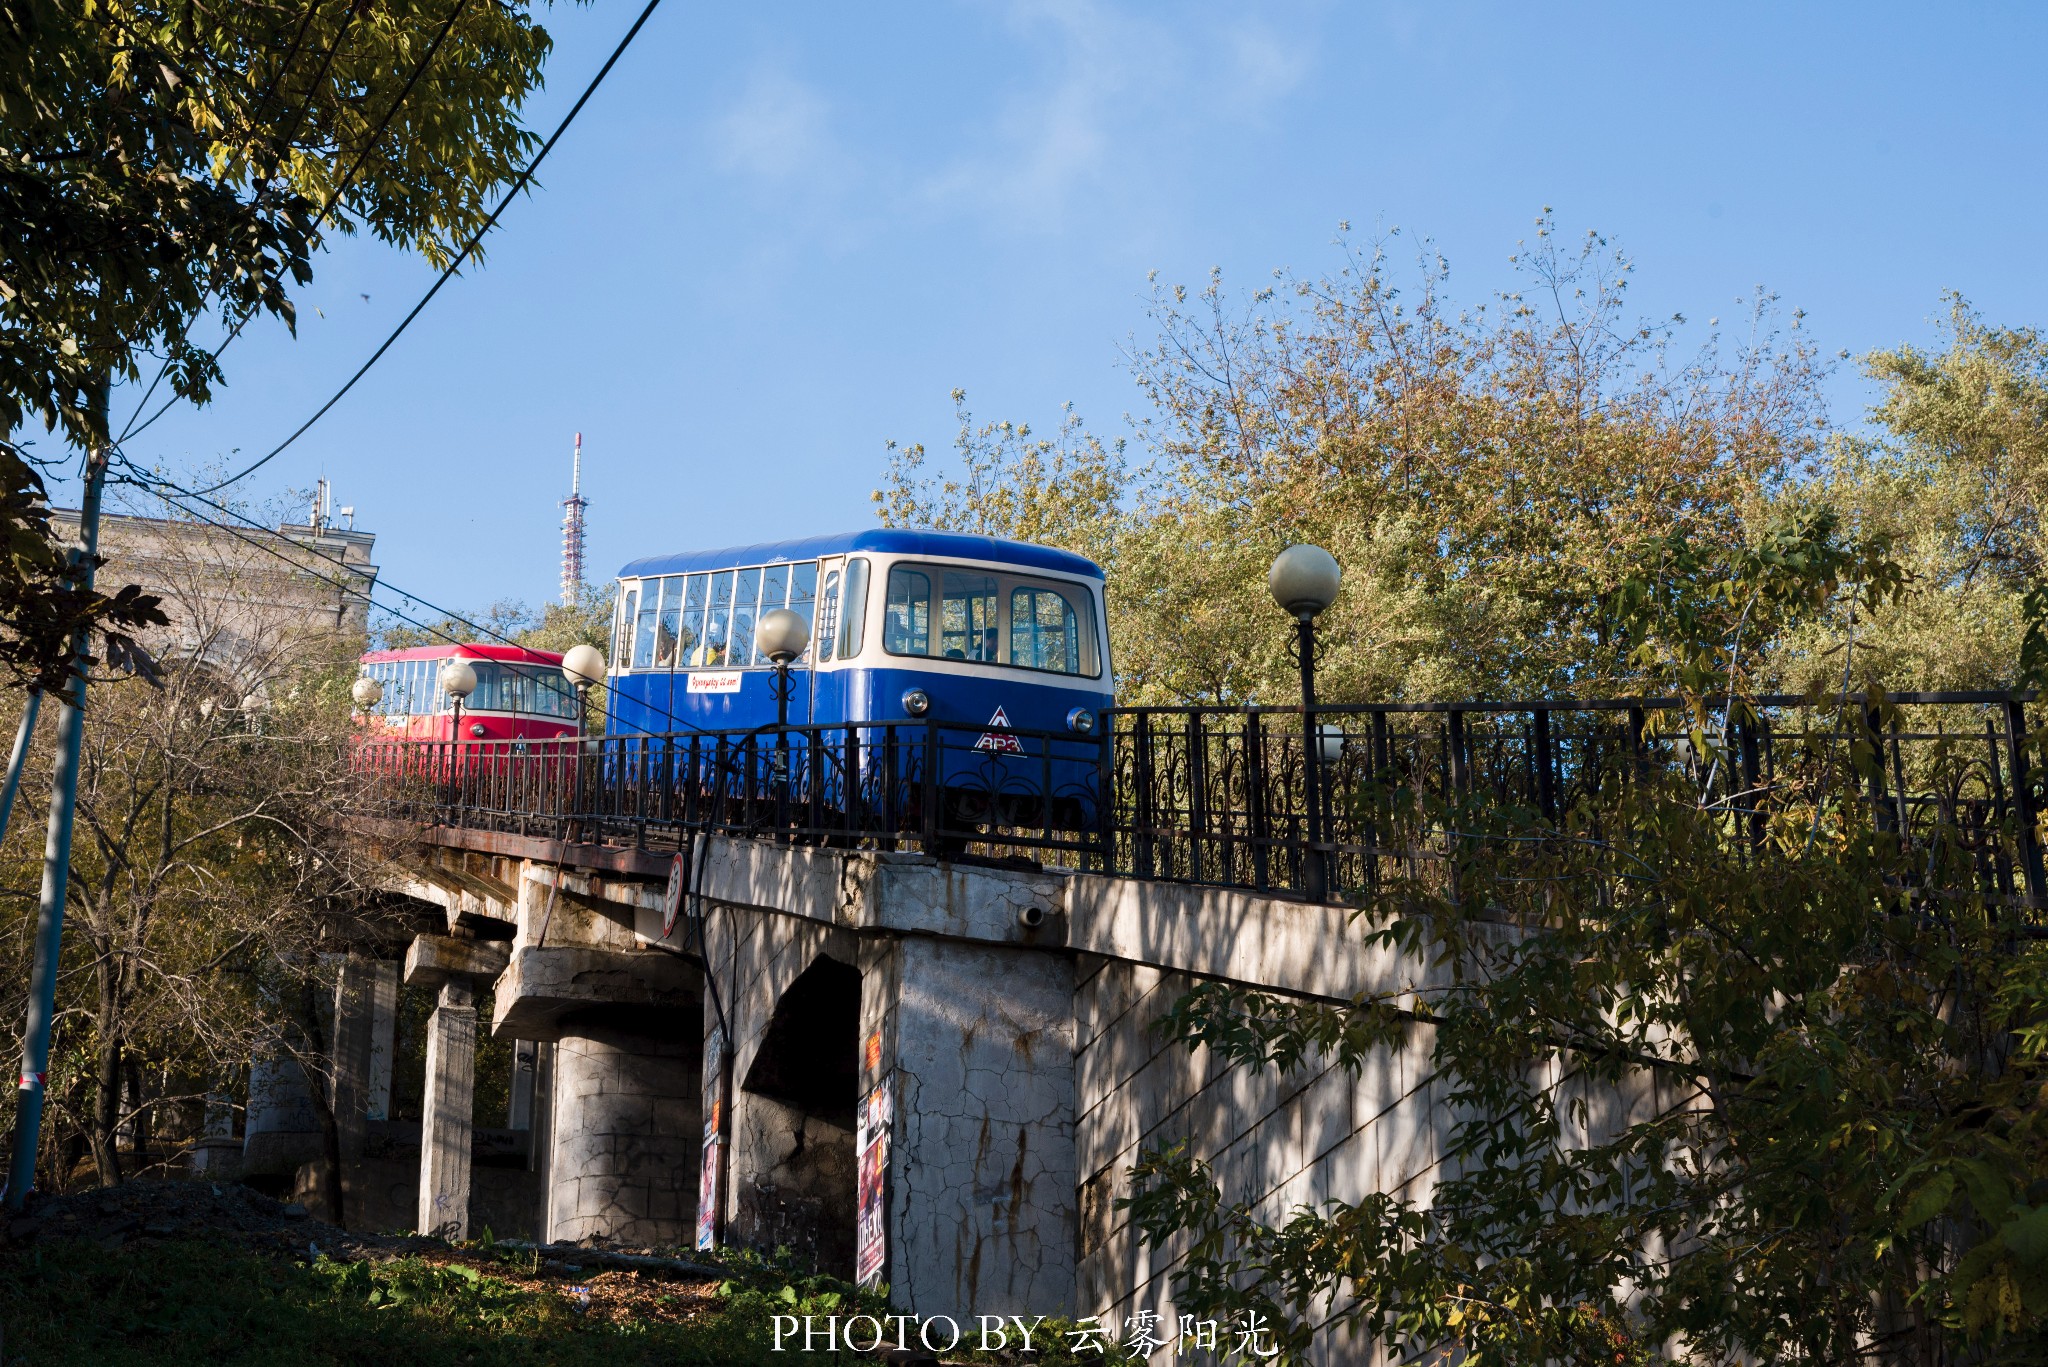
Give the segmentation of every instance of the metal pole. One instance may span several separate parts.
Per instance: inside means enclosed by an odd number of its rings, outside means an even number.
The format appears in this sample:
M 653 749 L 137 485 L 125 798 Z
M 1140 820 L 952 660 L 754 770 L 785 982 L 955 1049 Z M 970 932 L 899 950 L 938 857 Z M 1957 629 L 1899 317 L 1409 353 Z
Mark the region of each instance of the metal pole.
M 775 819 L 779 839 L 783 838 L 788 826 L 788 707 L 791 688 L 790 669 L 787 661 L 776 665 L 774 685 L 777 705 L 777 729 L 775 753 L 773 758 Z
M 86 696 L 86 659 L 90 633 L 81 626 L 73 635 L 70 690 L 59 697 L 56 752 L 22 1063 L 18 1084 L 15 1140 L 4 1199 L 8 1210 L 20 1211 L 34 1182 L 50 1047 L 61 935 L 66 899 Z M 69 582 L 88 591 L 93 586 L 102 492 L 109 456 L 104 446 L 89 455 L 80 518 L 82 547 L 73 554 Z
M 27 692 L 24 714 L 19 727 L 3 787 L 0 787 L 0 838 L 4 838 L 10 820 L 33 730 L 39 713 L 41 689 L 32 686 Z
M 1328 895 L 1327 863 L 1321 846 L 1324 838 L 1321 804 L 1320 763 L 1321 738 L 1314 714 L 1316 703 L 1314 677 L 1315 631 L 1313 617 L 1304 615 L 1297 619 L 1297 653 L 1299 657 L 1303 720 L 1304 790 L 1307 843 L 1303 864 L 1303 892 L 1309 902 L 1322 902 Z

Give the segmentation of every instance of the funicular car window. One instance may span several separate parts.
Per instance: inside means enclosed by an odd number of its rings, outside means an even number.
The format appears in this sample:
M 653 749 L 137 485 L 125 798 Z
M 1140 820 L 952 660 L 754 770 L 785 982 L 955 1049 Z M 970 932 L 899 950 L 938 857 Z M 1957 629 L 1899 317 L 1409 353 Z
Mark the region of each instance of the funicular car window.
M 807 630 L 814 627 L 815 605 L 817 587 L 818 565 L 814 562 L 803 562 L 790 565 L 788 595 L 785 606 L 804 620 Z M 809 664 L 812 656 L 812 648 L 808 646 L 797 662 L 800 666 Z
M 624 584 L 619 599 L 611 658 L 621 668 L 630 667 L 633 625 L 637 608 L 638 591 L 637 584 Z
M 816 607 L 816 647 L 820 661 L 829 662 L 834 658 L 839 601 L 840 570 L 834 568 L 825 575 L 823 588 Z
M 931 578 L 927 573 L 905 566 L 897 566 L 890 569 L 885 616 L 884 650 L 892 654 L 922 656 L 929 654 Z
M 677 661 L 677 647 L 680 633 L 684 580 L 682 576 L 669 576 L 662 580 L 662 598 L 658 620 L 658 630 L 654 666 L 659 669 L 671 669 Z
M 696 653 L 701 657 L 696 662 L 696 667 L 716 668 L 726 664 L 728 636 L 733 600 L 733 571 L 715 571 L 709 578 L 709 597 L 704 642 Z
M 1082 586 L 937 566 L 897 565 L 889 571 L 884 647 L 888 653 L 1010 666 L 1093 678 L 1100 674 L 1092 596 Z
M 862 648 L 864 637 L 865 609 L 869 564 L 865 558 L 857 557 L 847 561 L 839 619 L 838 659 L 845 660 L 857 656 Z
M 1000 663 L 1000 629 L 996 619 L 999 596 L 995 576 L 950 570 L 943 572 L 939 614 L 940 629 L 937 654 L 943 658 L 988 663 Z
M 1011 661 L 1024 667 L 1068 674 L 1081 674 L 1083 658 L 1081 616 L 1068 596 L 1051 587 L 1019 587 L 1012 591 L 1010 607 Z
M 636 669 L 648 669 L 653 666 L 656 644 L 656 631 L 660 590 L 660 580 L 643 582 L 633 640 L 632 667 Z
M 708 575 L 701 573 L 688 576 L 684 594 L 677 658 L 680 667 L 687 668 L 694 667 L 701 652 L 704 639 L 707 597 Z
M 734 604 L 725 662 L 730 666 L 739 667 L 751 663 L 754 629 L 761 576 L 760 568 L 737 570 L 735 577 Z

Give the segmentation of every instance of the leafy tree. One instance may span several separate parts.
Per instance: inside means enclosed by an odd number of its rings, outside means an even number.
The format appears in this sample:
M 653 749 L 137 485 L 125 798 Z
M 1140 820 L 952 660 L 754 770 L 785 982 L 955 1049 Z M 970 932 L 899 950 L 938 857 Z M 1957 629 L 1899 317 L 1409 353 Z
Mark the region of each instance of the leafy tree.
M 574 603 L 549 602 L 544 607 L 538 620 L 513 636 L 517 643 L 530 648 L 564 654 L 575 645 L 588 644 L 610 656 L 616 583 L 603 584 L 582 584 Z
M 1877 613 L 1899 603 L 1907 582 L 1884 542 L 1858 538 L 1827 514 L 1773 525 L 1748 549 L 1671 543 L 1657 577 L 1626 581 L 1618 598 L 1619 635 L 1647 683 L 1685 699 L 1644 765 L 1625 745 L 1583 765 L 1554 821 L 1486 792 L 1436 797 L 1390 774 L 1347 797 L 1381 822 L 1391 849 L 1442 849 L 1446 861 L 1390 859 L 1361 913 L 1361 936 L 1443 970 L 1420 992 L 1321 1006 L 1204 984 L 1177 1001 L 1161 1028 L 1247 1068 L 1360 1067 L 1375 1053 L 1421 1035 L 1450 1130 L 1427 1190 L 1297 1210 L 1276 1225 L 1223 1195 L 1207 1165 L 1184 1146 L 1152 1149 L 1137 1166 L 1133 1211 L 1150 1242 L 1188 1241 L 1179 1289 L 1199 1313 L 1259 1312 L 1291 1324 L 1290 1351 L 1306 1349 L 1309 1319 L 1325 1305 L 1395 1353 L 1475 1362 L 2037 1363 L 2048 1335 L 2048 1143 L 2039 1096 L 2048 1075 L 2048 954 L 1986 881 L 1951 807 L 1898 825 L 1862 707 L 1812 697 L 1804 736 L 1781 734 L 1776 764 L 1757 790 L 1737 782 L 1732 727 L 1752 722 L 1744 658 L 1801 623 Z M 1968 793 L 1979 749 L 1959 739 L 1931 741 L 1909 757 L 1917 790 Z
M 418 4 L 403 0 L 324 5 L 257 0 L 207 7 L 153 0 L 0 0 L 0 544 L 0 619 L 14 634 L 0 658 L 22 680 L 61 685 L 72 629 L 102 623 L 119 653 L 157 609 L 134 589 L 89 596 L 65 586 L 61 555 L 49 544 L 44 483 L 17 435 L 31 416 L 76 448 L 98 451 L 110 444 L 109 389 L 159 358 L 165 393 L 203 404 L 222 378 L 218 350 L 193 337 L 193 325 L 217 308 L 234 329 L 263 314 L 293 323 L 292 289 L 308 282 L 324 233 L 365 231 L 444 263 L 486 221 L 491 193 L 511 179 L 531 142 L 515 115 L 537 81 L 550 41 L 521 4 Z
M 1856 679 L 1899 688 L 1992 688 L 2012 686 L 2027 592 L 2048 577 L 2048 339 L 2035 330 L 1988 325 L 1960 296 L 1951 295 L 1938 351 L 1906 346 L 1865 355 L 1862 369 L 1885 388 L 1873 412 L 1875 432 L 1837 435 L 1819 477 L 1791 495 L 1835 506 L 1867 535 L 1890 538 L 1917 590 L 1860 624 L 1857 659 L 1848 663 Z M 1797 683 L 1841 674 L 1845 662 L 1825 654 L 1826 644 L 1841 636 L 1842 623 L 1830 623 L 1814 638 L 1788 639 L 1778 666 Z
M 1116 567 L 1109 590 L 1121 696 L 1133 701 L 1285 701 L 1293 693 L 1284 626 L 1266 596 L 1265 568 L 1287 542 L 1316 541 L 1346 566 L 1345 588 L 1323 622 L 1328 699 L 1606 693 L 1633 676 L 1626 643 L 1615 633 L 1615 594 L 1653 570 L 1667 532 L 1722 546 L 1739 545 L 1780 484 L 1819 449 L 1818 364 L 1794 317 L 1781 332 L 1769 297 L 1756 299 L 1748 341 L 1673 358 L 1675 322 L 1638 322 L 1626 309 L 1630 263 L 1596 235 L 1566 247 L 1546 214 L 1520 260 L 1528 288 L 1462 312 L 1448 298 L 1449 270 L 1435 257 L 1405 286 L 1382 248 L 1347 254 L 1345 267 L 1325 279 L 1285 279 L 1238 300 L 1214 277 L 1202 291 L 1159 287 L 1152 298 L 1157 337 L 1131 359 L 1150 410 L 1139 423 L 1148 458 L 1127 475 L 1120 448 L 1089 439 L 1070 416 L 1054 444 L 1031 448 L 1022 428 L 961 426 L 961 479 L 921 478 L 922 447 L 895 454 L 879 501 L 885 521 L 974 526 L 1073 547 Z
M 174 644 L 162 647 L 160 688 L 122 680 L 95 691 L 95 724 L 85 732 L 70 879 L 70 924 L 60 968 L 44 1190 L 63 1190 L 76 1160 L 87 1156 L 102 1183 L 134 1175 L 200 1132 L 206 1107 L 236 1089 L 252 1058 L 284 1054 L 317 1081 L 327 1076 L 320 1004 L 331 1000 L 330 957 L 379 934 L 381 923 L 359 855 L 339 833 L 339 818 L 358 790 L 351 766 L 349 692 L 360 642 L 265 608 L 269 569 L 234 548 L 215 553 L 200 541 L 159 546 L 151 569 L 181 624 Z M 40 822 L 19 821 L 0 851 L 0 931 L 0 1036 L 18 1030 L 42 853 Z M 20 800 L 33 811 L 45 789 L 50 754 L 38 746 Z M 310 1096 L 334 1139 L 326 1091 L 316 1084 Z M 339 1213 L 338 1175 L 326 1173 L 329 1209 Z
M 1121 503 L 1127 471 L 1121 442 L 1106 443 L 1090 435 L 1069 405 L 1052 437 L 1036 437 L 1030 427 L 1005 421 L 976 425 L 967 407 L 964 389 L 951 393 L 959 426 L 953 444 L 958 474 L 925 475 L 928 453 L 921 442 L 899 448 L 893 441 L 882 488 L 872 494 L 880 518 L 890 526 L 923 526 L 1061 546 L 1089 556 L 1107 569 L 1114 565 L 1128 521 Z

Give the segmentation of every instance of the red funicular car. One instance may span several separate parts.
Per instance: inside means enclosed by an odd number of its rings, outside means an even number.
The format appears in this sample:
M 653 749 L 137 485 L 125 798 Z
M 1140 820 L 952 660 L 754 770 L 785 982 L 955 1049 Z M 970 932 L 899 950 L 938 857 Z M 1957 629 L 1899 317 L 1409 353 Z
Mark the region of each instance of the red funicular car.
M 467 746 L 496 742 L 542 740 L 574 735 L 579 729 L 578 699 L 561 672 L 562 655 L 514 646 L 463 644 L 369 652 L 361 657 L 361 677 L 379 685 L 376 701 L 357 714 L 367 739 L 457 741 Z M 460 658 L 475 673 L 476 687 L 459 705 L 460 731 L 457 735 L 457 701 L 443 687 L 443 670 Z

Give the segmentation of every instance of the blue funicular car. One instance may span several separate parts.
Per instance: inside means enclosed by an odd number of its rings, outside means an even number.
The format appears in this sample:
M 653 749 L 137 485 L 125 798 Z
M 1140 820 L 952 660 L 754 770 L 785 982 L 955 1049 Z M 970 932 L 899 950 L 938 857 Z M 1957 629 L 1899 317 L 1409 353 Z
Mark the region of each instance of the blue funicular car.
M 1049 547 L 954 532 L 873 528 L 855 533 L 640 559 L 621 569 L 610 668 L 608 734 L 680 737 L 773 728 L 777 720 L 774 667 L 756 645 L 755 624 L 770 610 L 785 606 L 811 623 L 811 646 L 791 671 L 788 724 L 814 729 L 797 743 L 836 746 L 824 728 L 842 728 L 858 737 L 869 770 L 886 738 L 905 757 L 890 783 L 923 783 L 924 750 L 937 734 L 949 823 L 1085 826 L 1090 822 L 1099 777 L 1093 735 L 1113 697 L 1101 569 L 1085 557 Z

